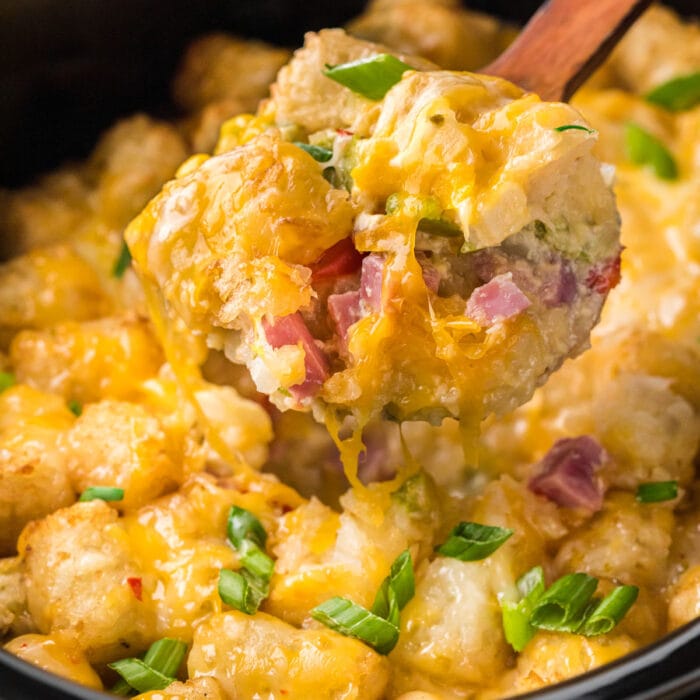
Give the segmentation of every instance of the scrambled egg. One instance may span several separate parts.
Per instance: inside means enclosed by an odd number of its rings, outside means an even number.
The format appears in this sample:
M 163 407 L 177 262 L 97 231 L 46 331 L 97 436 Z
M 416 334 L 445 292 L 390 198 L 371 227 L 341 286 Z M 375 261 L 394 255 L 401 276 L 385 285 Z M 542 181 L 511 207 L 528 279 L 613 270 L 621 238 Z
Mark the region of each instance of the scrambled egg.
M 700 609 L 700 522 L 694 466 L 700 438 L 700 243 L 700 105 L 675 112 L 644 99 L 650 89 L 700 68 L 700 28 L 659 6 L 648 11 L 572 104 L 547 104 L 498 79 L 467 73 L 490 61 L 513 31 L 447 0 L 375 0 L 347 29 L 312 33 L 287 65 L 287 51 L 220 35 L 200 39 L 188 50 L 174 83 L 175 99 L 187 114 L 175 125 L 136 115 L 111 129 L 86 163 L 61 170 L 20 192 L 3 193 L 2 240 L 11 258 L 0 267 L 0 632 L 9 652 L 88 687 L 110 690 L 119 680 L 109 663 L 143 656 L 155 641 L 170 637 L 187 645 L 186 660 L 144 698 L 365 698 L 415 700 L 504 697 L 565 680 L 622 656 L 696 618 Z M 574 572 L 596 577 L 602 596 L 624 584 L 638 587 L 636 602 L 615 628 L 600 637 L 540 629 L 516 652 L 503 625 L 503 605 L 518 600 L 518 578 L 538 565 L 547 584 Z M 339 595 L 368 611 L 401 553 L 410 552 L 416 589 L 396 620 L 398 639 L 387 655 L 312 618 L 311 609 Z M 232 505 L 254 516 L 267 537 L 261 548 L 275 565 L 257 611 L 249 615 L 225 602 L 219 588 L 220 571 L 246 572 L 246 557 L 226 531 Z M 411 68 L 381 101 L 369 100 L 324 77 L 323 67 L 382 52 L 393 52 Z M 475 562 L 435 552 L 460 521 L 512 531 L 499 548 Z M 677 177 L 665 180 L 625 148 L 629 121 L 654 137 L 673 161 Z M 573 446 L 568 467 L 591 448 L 596 458 L 579 463 L 575 490 L 551 471 L 554 456 Z M 673 482 L 678 495 L 656 503 L 640 502 L 636 489 L 650 483 Z M 482 291 L 494 278 L 507 309 L 492 317 Z M 119 500 L 77 500 L 96 487 L 122 491 Z M 124 231 L 140 277 L 123 257 Z M 430 25 L 427 33 L 412 32 L 418 14 Z M 357 472 L 344 475 L 338 448 Z M 319 163 L 310 145 L 329 156 Z

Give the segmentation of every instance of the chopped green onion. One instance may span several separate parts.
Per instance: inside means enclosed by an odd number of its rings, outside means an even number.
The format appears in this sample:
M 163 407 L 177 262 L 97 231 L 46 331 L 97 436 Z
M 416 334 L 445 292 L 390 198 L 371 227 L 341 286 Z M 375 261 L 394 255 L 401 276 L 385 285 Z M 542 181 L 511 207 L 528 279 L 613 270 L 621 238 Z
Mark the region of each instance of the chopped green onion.
M 110 688 L 109 692 L 115 695 L 122 696 L 126 696 L 130 695 L 133 691 L 132 687 L 122 678 L 121 678 Z
M 531 607 L 526 605 L 524 599 L 517 603 L 510 601 L 505 601 L 501 603 L 502 620 L 504 635 L 507 641 L 517 653 L 522 651 L 534 635 L 537 630 L 529 623 L 529 618 L 531 611 Z
M 232 506 L 229 512 L 227 524 L 227 531 L 228 537 L 232 544 L 238 549 L 244 540 L 249 540 L 263 548 L 267 539 L 267 534 L 262 524 L 257 517 L 250 512 L 237 506 Z
M 397 626 L 347 599 L 337 597 L 333 597 L 314 608 L 310 613 L 313 618 L 330 628 L 344 635 L 356 638 L 368 644 L 380 654 L 388 654 L 395 646 L 399 637 L 399 631 Z
M 399 613 L 414 595 L 415 591 L 415 583 L 412 559 L 409 550 L 405 550 L 392 564 L 389 575 L 385 578 L 376 595 L 371 611 L 372 613 L 389 621 L 398 627 L 399 621 Z
M 124 497 L 124 489 L 116 487 L 100 486 L 94 486 L 92 487 L 88 487 L 81 495 L 79 499 L 80 502 L 84 502 L 93 500 L 114 501 L 121 501 Z
M 11 387 L 16 384 L 16 378 L 14 374 L 9 372 L 4 371 L 0 371 L 0 393 Z
M 262 524 L 257 517 L 250 512 L 237 506 L 232 506 L 229 512 L 227 527 L 228 538 L 240 553 L 242 564 L 254 574 L 269 580 L 274 568 L 274 561 L 263 551 L 267 538 L 267 534 Z
M 135 658 L 123 659 L 107 665 L 123 677 L 110 689 L 113 694 L 124 696 L 131 694 L 132 689 L 142 693 L 150 691 L 163 689 L 175 681 L 175 677 L 187 651 L 187 646 L 184 642 L 169 638 L 164 638 L 152 644 L 144 656 L 143 660 Z
M 183 642 L 179 640 L 168 638 L 164 638 L 152 644 L 145 655 L 143 660 L 146 665 L 168 677 L 174 678 L 183 660 L 187 650 L 187 645 Z
M 131 262 L 132 258 L 130 251 L 125 241 L 124 240 L 119 255 L 114 264 L 112 270 L 112 276 L 119 278 L 123 277 L 124 274 Z
M 692 108 L 700 102 L 700 72 L 695 72 L 690 74 L 677 77 L 658 86 L 646 94 L 645 99 L 649 102 L 659 105 L 671 111 L 684 111 Z
M 522 651 L 533 636 L 536 630 L 530 623 L 530 616 L 535 605 L 545 591 L 544 575 L 542 567 L 538 566 L 525 573 L 516 583 L 517 587 L 522 596 L 520 602 L 505 601 L 502 605 L 502 614 L 503 626 L 506 639 L 516 652 Z
M 248 614 L 255 613 L 263 599 L 269 594 L 269 582 L 274 570 L 274 561 L 263 551 L 268 536 L 260 520 L 248 510 L 233 505 L 229 512 L 227 527 L 228 538 L 239 553 L 243 568 L 238 573 L 225 568 L 220 571 L 218 590 L 221 598 L 226 604 Z
M 398 193 L 393 193 L 387 197 L 385 204 L 385 211 L 387 215 L 392 215 L 396 213 L 400 210 L 401 206 L 400 198 Z
M 446 542 L 436 548 L 436 551 L 445 556 L 453 557 L 462 561 L 474 561 L 484 559 L 497 550 L 513 534 L 513 530 L 470 522 L 460 522 L 451 532 Z
M 404 507 L 410 513 L 414 513 L 425 512 L 429 497 L 426 493 L 429 491 L 425 476 L 420 472 L 405 480 L 398 489 L 391 494 L 392 500 Z
M 79 401 L 73 400 L 69 400 L 67 404 L 68 409 L 77 417 L 81 416 L 83 410 L 82 406 Z
M 392 564 L 389 575 L 385 578 L 376 595 L 371 612 L 347 599 L 336 597 L 329 599 L 311 611 L 311 616 L 331 628 L 347 636 L 355 637 L 370 645 L 381 654 L 388 654 L 397 643 L 399 634 L 400 611 L 415 594 L 415 583 L 412 559 L 409 550 L 404 550 Z
M 274 561 L 255 543 L 250 540 L 243 540 L 238 548 L 241 558 L 241 564 L 253 574 L 262 578 L 269 580 L 274 570 Z
M 229 569 L 221 569 L 219 574 L 218 591 L 222 601 L 231 607 L 250 615 L 254 614 L 258 609 L 262 601 L 269 594 L 269 582 L 251 573 L 245 569 L 235 572 Z
M 636 493 L 636 501 L 643 503 L 653 503 L 676 499 L 678 492 L 678 485 L 677 481 L 659 481 L 639 484 Z
M 638 596 L 638 588 L 634 586 L 619 586 L 602 600 L 593 597 L 599 580 L 584 573 L 566 574 L 545 590 L 544 575 L 541 567 L 535 567 L 518 579 L 517 586 L 523 597 L 518 603 L 510 601 L 502 603 L 503 628 L 506 639 L 517 652 L 522 651 L 535 633 L 536 628 L 594 636 L 609 633 L 626 614 Z
M 386 587 L 382 586 L 377 593 L 371 611 L 374 614 L 386 620 L 398 628 L 400 624 L 400 615 L 401 609 L 398 602 L 396 593 L 394 589 L 388 586 Z
M 390 54 L 379 54 L 373 56 L 334 66 L 327 65 L 324 75 L 357 93 L 372 100 L 379 100 L 383 98 L 390 88 L 400 81 L 404 72 L 413 68 Z
M 523 597 L 535 596 L 539 599 L 545 590 L 544 572 L 542 566 L 536 566 L 521 576 L 516 583 L 517 588 Z
M 117 672 L 132 688 L 141 693 L 157 690 L 163 690 L 173 682 L 174 678 L 165 675 L 147 665 L 144 661 L 134 658 L 122 659 L 107 665 Z
M 339 176 L 335 167 L 327 167 L 323 170 L 322 175 L 327 182 L 333 187 L 341 190 L 344 186 L 343 182 L 340 176 Z
M 295 146 L 299 147 L 310 155 L 317 161 L 323 163 L 328 162 L 332 157 L 332 152 L 331 150 L 320 146 L 298 142 L 293 142 Z
M 589 128 L 582 125 L 572 124 L 565 124 L 567 125 L 562 125 L 554 128 L 554 130 L 558 132 L 562 132 L 570 130 L 578 130 L 586 132 L 590 134 L 595 133 L 595 130 Z
M 535 235 L 538 239 L 543 240 L 547 236 L 548 230 L 545 224 L 540 220 L 535 220 L 534 225 L 534 231 Z
M 353 182 L 347 170 L 340 167 L 327 167 L 323 170 L 322 175 L 327 182 L 334 188 L 339 189 L 343 189 L 349 192 L 352 190 Z
M 556 631 L 576 632 L 582 624 L 585 612 L 598 584 L 598 579 L 583 573 L 575 573 L 564 576 L 553 583 L 542 595 L 534 607 L 529 621 L 534 627 Z
M 675 180 L 678 176 L 678 169 L 674 158 L 662 142 L 636 123 L 630 122 L 625 125 L 624 137 L 626 153 L 629 159 L 633 164 L 650 166 L 659 178 L 667 180 Z
M 587 615 L 580 632 L 586 636 L 595 636 L 608 633 L 619 623 L 637 599 L 639 590 L 636 586 L 624 585 L 617 587 L 593 608 Z
M 464 234 L 460 226 L 449 219 L 439 201 L 433 197 L 420 197 L 396 192 L 388 196 L 385 202 L 385 211 L 387 215 L 392 216 L 403 212 L 409 216 L 418 218 L 417 230 L 427 234 L 451 238 L 463 238 Z
M 417 228 L 421 231 L 428 234 L 446 237 L 463 237 L 463 230 L 457 225 L 444 219 L 421 218 Z

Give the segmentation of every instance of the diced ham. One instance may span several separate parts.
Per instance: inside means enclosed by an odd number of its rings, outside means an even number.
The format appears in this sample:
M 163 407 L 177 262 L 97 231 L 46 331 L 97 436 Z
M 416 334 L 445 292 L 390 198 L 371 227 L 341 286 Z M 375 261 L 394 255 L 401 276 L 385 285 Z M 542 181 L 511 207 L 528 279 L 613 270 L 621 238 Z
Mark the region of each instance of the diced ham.
M 600 294 L 606 294 L 620 282 L 621 276 L 621 258 L 619 253 L 615 258 L 609 259 L 593 267 L 590 271 L 586 279 L 586 286 L 590 289 Z
M 329 314 L 335 325 L 337 334 L 343 341 L 347 341 L 347 332 L 350 327 L 369 311 L 378 312 L 382 306 L 382 290 L 385 256 L 373 253 L 368 255 L 362 260 L 359 290 L 330 295 L 327 302 Z
M 418 257 L 418 261 L 421 267 L 423 280 L 427 288 L 432 292 L 437 294 L 441 278 L 439 270 L 435 267 L 424 257 Z
M 506 254 L 499 249 L 495 248 L 484 248 L 471 254 L 470 259 L 474 266 L 474 270 L 477 276 L 482 282 L 486 282 L 498 275 L 508 272 L 512 272 L 513 263 Z
M 513 281 L 511 273 L 505 273 L 495 277 L 485 284 L 475 289 L 467 301 L 466 314 L 483 326 L 491 326 L 498 322 L 514 317 L 530 306 L 530 301 Z
M 385 263 L 385 256 L 373 253 L 365 257 L 362 263 L 362 269 L 360 283 L 360 296 L 361 300 L 371 310 L 377 312 L 381 310 L 382 306 L 382 293 L 383 275 Z
M 387 481 L 395 477 L 397 472 L 395 460 L 392 457 L 386 438 L 379 436 L 374 438 L 365 439 L 365 449 L 360 455 L 358 461 L 358 475 L 361 481 L 365 484 L 370 484 L 376 482 Z
M 356 249 L 351 238 L 351 236 L 340 241 L 327 250 L 313 263 L 309 266 L 312 271 L 312 279 L 315 283 L 320 280 L 330 279 L 345 275 L 352 274 L 358 271 L 361 267 L 363 256 Z
M 385 282 L 386 258 L 384 254 L 372 253 L 363 259 L 360 283 L 360 291 L 362 304 L 372 311 L 377 312 L 387 307 L 398 293 L 400 283 L 397 275 L 388 275 Z
M 555 307 L 570 304 L 574 301 L 577 293 L 577 279 L 570 263 L 566 260 L 560 260 L 556 264 L 552 264 L 550 274 L 544 278 L 540 291 L 541 298 L 545 306 L 550 307 Z
M 473 254 L 475 270 L 480 280 L 487 281 L 498 275 L 510 272 L 516 285 L 522 290 L 534 296 L 549 308 L 569 304 L 575 299 L 577 291 L 577 280 L 570 262 L 562 257 L 555 256 L 536 264 L 524 259 L 514 259 L 499 250 L 487 248 Z
M 609 457 L 603 448 L 594 438 L 585 435 L 574 438 L 560 439 L 553 445 L 540 464 L 541 472 L 531 479 L 528 485 L 533 492 L 549 499 L 564 507 L 581 508 L 594 512 L 601 509 L 603 501 L 603 488 L 600 480 L 596 478 L 596 472 Z
M 331 294 L 327 299 L 328 312 L 335 326 L 337 333 L 342 340 L 346 342 L 348 329 L 368 312 L 379 312 L 382 308 L 382 295 L 385 258 L 382 254 L 373 254 L 368 255 L 362 260 L 359 290 L 348 291 L 341 293 Z M 421 268 L 426 286 L 436 292 L 440 281 L 439 271 L 427 262 L 421 261 Z
M 360 305 L 360 290 L 346 292 L 341 294 L 333 294 L 329 296 L 327 301 L 329 314 L 335 325 L 338 336 L 346 342 L 348 329 L 362 317 Z
M 327 360 L 324 354 L 316 344 L 299 312 L 269 321 L 263 319 L 263 326 L 268 343 L 275 349 L 288 345 L 297 346 L 300 342 L 304 351 L 305 375 L 304 381 L 300 384 L 290 387 L 290 391 L 296 400 L 315 395 L 329 375 L 329 368 Z

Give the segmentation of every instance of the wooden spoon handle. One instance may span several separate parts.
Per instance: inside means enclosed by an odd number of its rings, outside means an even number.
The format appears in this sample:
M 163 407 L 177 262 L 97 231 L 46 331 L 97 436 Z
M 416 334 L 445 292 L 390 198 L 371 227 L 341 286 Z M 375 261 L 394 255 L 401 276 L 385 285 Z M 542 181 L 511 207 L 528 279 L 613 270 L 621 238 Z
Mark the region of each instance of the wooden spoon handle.
M 480 71 L 505 78 L 528 90 L 536 93 L 544 100 L 568 100 L 585 79 L 601 64 L 628 28 L 652 0 L 549 0 L 535 14 L 512 45 L 498 59 Z

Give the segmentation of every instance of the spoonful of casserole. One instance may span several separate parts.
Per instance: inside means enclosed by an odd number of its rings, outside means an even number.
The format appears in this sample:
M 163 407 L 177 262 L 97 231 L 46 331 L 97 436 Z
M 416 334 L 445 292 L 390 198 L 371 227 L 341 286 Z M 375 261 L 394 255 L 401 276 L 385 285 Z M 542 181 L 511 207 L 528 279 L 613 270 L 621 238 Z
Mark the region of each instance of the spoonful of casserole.
M 489 413 L 504 413 L 525 402 L 563 361 L 584 351 L 607 294 L 620 278 L 619 220 L 611 187 L 613 173 L 592 154 L 597 135 L 568 103 L 541 100 L 567 97 L 646 2 L 554 0 L 542 8 L 512 47 L 481 74 L 443 70 L 420 58 L 402 55 L 334 29 L 307 34 L 305 44 L 280 72 L 267 100 L 255 115 L 241 115 L 224 124 L 215 154 L 192 157 L 129 227 L 126 237 L 169 358 L 182 380 L 195 386 L 197 369 L 210 348 L 222 350 L 231 362 L 247 366 L 258 390 L 280 409 L 311 410 L 340 442 L 348 420 L 356 436 L 372 417 L 437 422 L 449 416 L 475 426 Z M 585 36 L 573 31 L 580 16 Z M 499 74 L 527 85 L 525 91 Z

